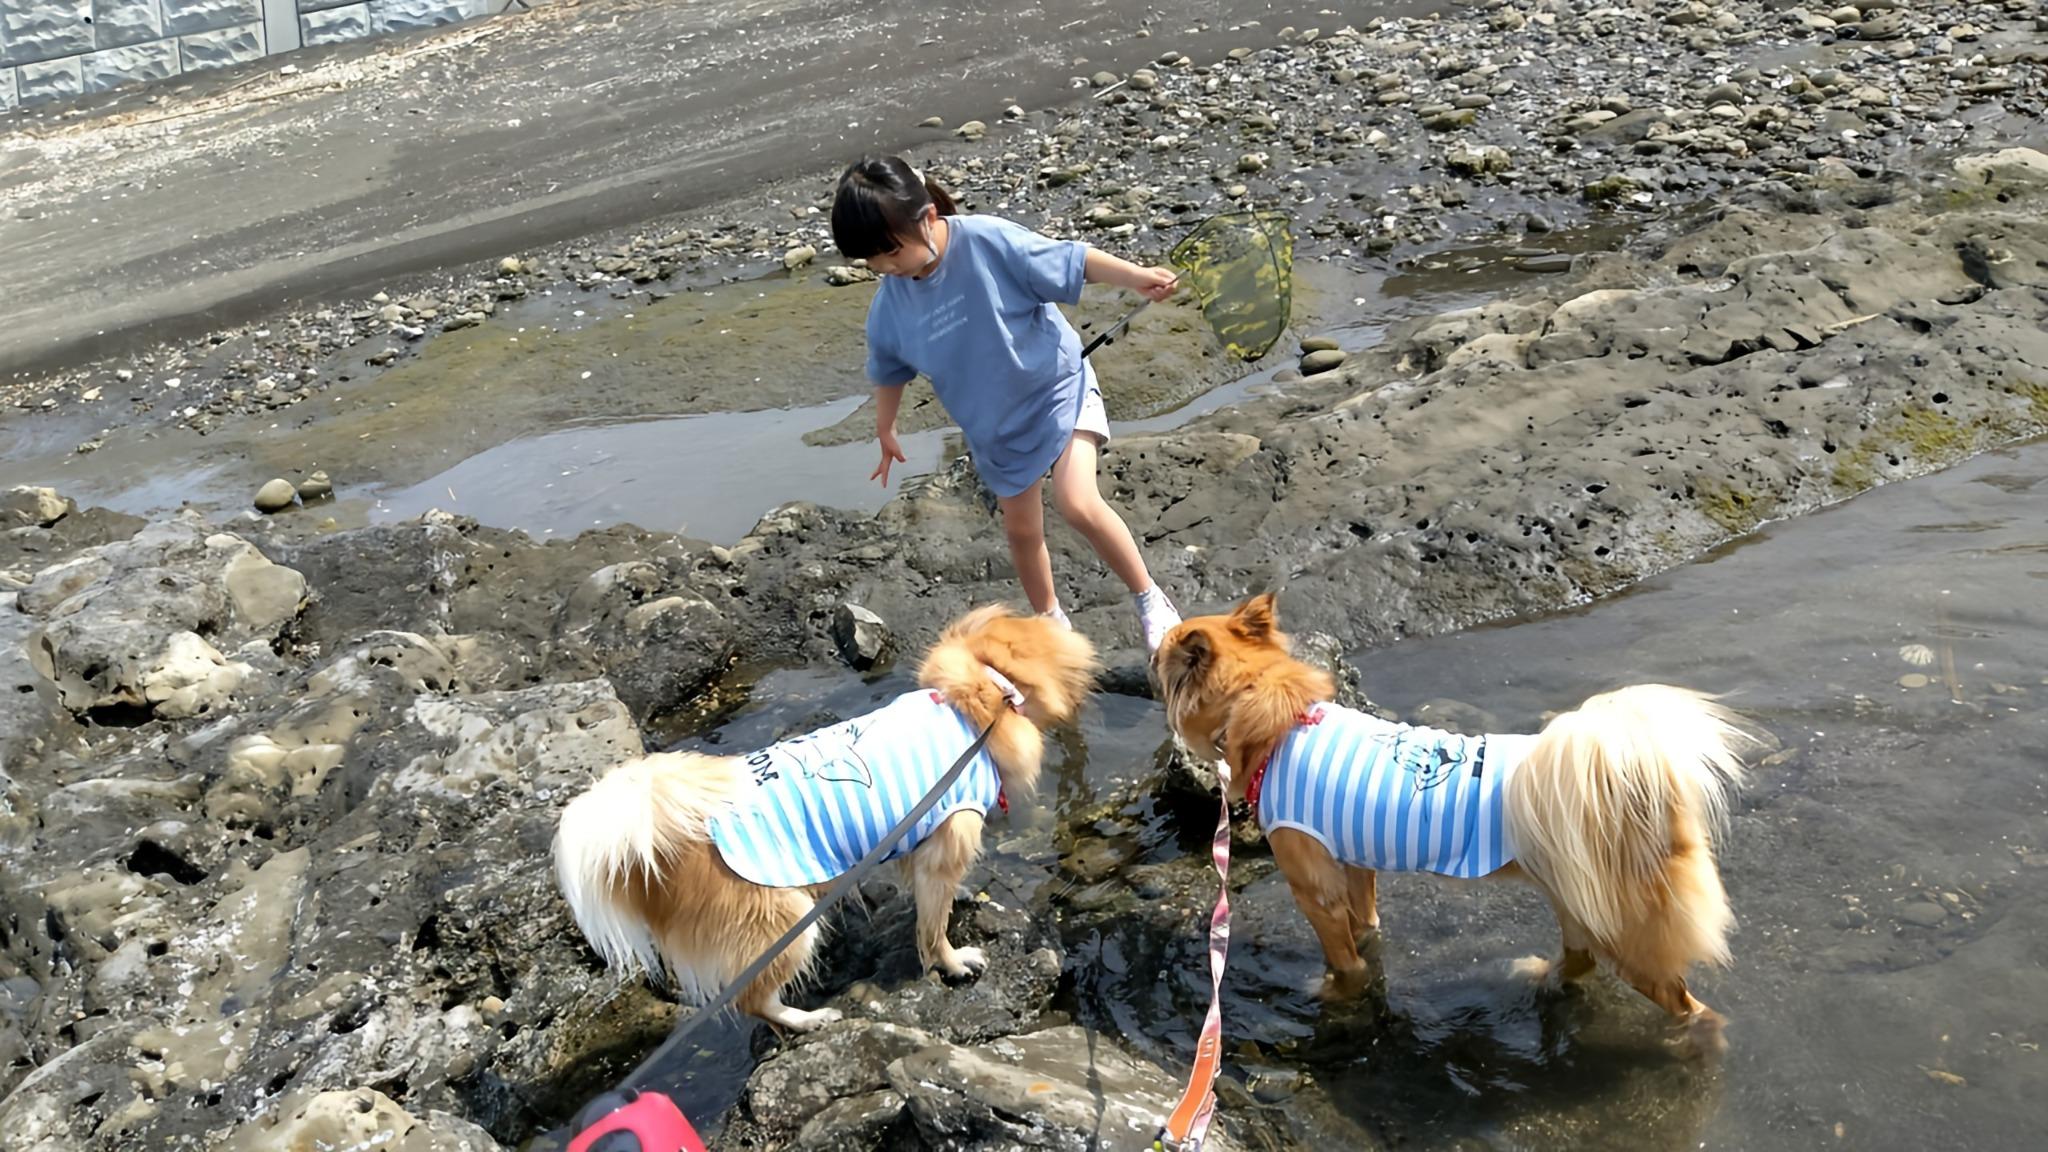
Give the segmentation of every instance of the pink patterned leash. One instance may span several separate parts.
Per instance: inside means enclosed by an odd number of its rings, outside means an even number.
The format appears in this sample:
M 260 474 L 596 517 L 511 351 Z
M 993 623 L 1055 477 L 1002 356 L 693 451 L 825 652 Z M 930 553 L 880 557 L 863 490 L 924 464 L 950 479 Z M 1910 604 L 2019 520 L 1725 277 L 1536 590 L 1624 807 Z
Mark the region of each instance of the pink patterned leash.
M 1154 1152 L 1201 1152 L 1217 1102 L 1212 1088 L 1220 1070 L 1222 1029 L 1221 992 L 1230 936 L 1230 913 L 1227 884 L 1231 836 L 1229 801 L 1230 769 L 1226 760 L 1217 766 L 1221 796 L 1219 818 L 1212 844 L 1212 860 L 1219 877 L 1219 891 L 1210 926 L 1209 953 L 1212 978 L 1212 997 L 1198 1041 L 1193 1067 L 1187 1089 L 1153 1141 Z

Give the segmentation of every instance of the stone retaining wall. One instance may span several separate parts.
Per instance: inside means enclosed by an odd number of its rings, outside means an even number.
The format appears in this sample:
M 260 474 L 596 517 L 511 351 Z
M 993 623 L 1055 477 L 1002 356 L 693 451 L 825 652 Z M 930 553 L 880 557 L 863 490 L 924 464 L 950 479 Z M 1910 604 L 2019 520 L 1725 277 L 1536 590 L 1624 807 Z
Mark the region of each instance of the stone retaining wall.
M 103 91 L 125 83 L 157 80 L 307 47 L 473 19 L 505 11 L 515 0 L 0 0 L 0 110 Z

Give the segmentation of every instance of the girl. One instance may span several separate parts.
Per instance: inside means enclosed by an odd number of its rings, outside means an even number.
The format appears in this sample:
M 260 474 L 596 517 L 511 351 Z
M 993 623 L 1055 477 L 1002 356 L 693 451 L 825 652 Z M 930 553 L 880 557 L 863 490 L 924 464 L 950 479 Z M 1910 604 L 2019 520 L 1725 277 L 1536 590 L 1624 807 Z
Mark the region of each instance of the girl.
M 1120 285 L 1157 302 L 1173 294 L 1176 277 L 1170 269 L 1140 267 L 1078 242 L 1056 241 L 994 216 L 960 216 L 950 196 L 899 157 L 861 160 L 844 171 L 835 193 L 831 222 L 836 245 L 847 257 L 862 258 L 883 277 L 867 319 L 867 374 L 874 385 L 881 461 L 871 477 L 886 485 L 892 464 L 906 461 L 894 431 L 903 385 L 922 372 L 964 434 L 979 475 L 997 496 L 1016 573 L 1034 610 L 1063 622 L 1044 538 L 1041 480 L 1050 469 L 1054 506 L 1132 591 L 1148 651 L 1181 619 L 1167 596 L 1154 584 L 1126 524 L 1098 493 L 1096 455 L 1111 438 L 1101 395 L 1076 333 L 1056 305 L 1079 303 L 1084 282 Z

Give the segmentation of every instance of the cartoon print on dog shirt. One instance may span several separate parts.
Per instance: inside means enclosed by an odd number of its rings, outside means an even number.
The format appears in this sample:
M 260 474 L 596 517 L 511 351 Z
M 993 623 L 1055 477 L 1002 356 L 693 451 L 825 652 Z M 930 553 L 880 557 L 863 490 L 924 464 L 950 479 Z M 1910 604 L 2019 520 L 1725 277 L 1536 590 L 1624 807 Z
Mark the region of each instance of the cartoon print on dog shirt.
M 1274 749 L 1261 786 L 1257 814 L 1263 829 L 1292 828 L 1313 836 L 1342 863 L 1384 871 L 1423 871 L 1468 878 L 1486 875 L 1514 859 L 1501 804 L 1503 785 L 1536 741 L 1532 735 L 1465 736 L 1428 728 L 1399 725 L 1333 704 L 1315 705 L 1312 720 L 1291 730 Z
M 780 743 L 746 756 L 748 793 L 711 822 L 711 837 L 725 863 L 744 879 L 767 887 L 802 887 L 827 883 L 852 868 L 940 779 L 977 736 L 964 718 L 934 692 L 922 690 L 901 696 L 873 713 Z M 891 859 L 909 853 L 955 812 L 969 810 L 985 813 L 996 804 L 1002 788 L 992 761 L 985 750 L 891 853 Z

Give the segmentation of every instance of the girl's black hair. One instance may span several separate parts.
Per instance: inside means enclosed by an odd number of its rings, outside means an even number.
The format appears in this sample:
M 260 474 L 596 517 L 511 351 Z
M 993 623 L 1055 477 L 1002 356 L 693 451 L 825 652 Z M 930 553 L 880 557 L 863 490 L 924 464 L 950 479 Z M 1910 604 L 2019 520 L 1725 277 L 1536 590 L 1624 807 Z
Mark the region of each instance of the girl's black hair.
M 835 245 L 847 258 L 864 259 L 898 250 L 905 236 L 912 236 L 927 205 L 935 206 L 940 217 L 957 215 L 957 205 L 945 189 L 928 178 L 922 178 L 899 156 L 867 157 L 847 167 L 838 181 L 831 212 L 831 224 Z

